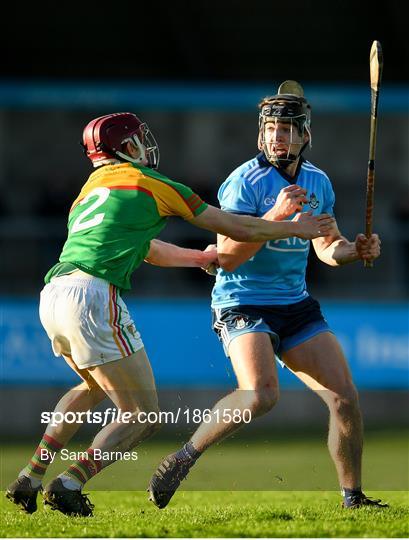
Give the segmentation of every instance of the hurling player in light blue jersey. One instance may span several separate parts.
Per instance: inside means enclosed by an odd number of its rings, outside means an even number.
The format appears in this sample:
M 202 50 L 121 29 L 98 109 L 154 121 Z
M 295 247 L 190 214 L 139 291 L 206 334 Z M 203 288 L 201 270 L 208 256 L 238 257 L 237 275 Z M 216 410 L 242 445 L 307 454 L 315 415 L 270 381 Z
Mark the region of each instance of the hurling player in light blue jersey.
M 323 316 L 318 302 L 309 295 L 305 280 L 310 241 L 297 238 L 290 238 L 260 243 L 246 244 L 218 235 L 218 256 L 220 265 L 212 295 L 214 327 L 234 368 L 238 383 L 238 389 L 220 400 L 213 408 L 213 421 L 201 424 L 190 440 L 180 451 L 165 458 L 152 478 L 149 487 L 151 498 L 158 507 L 164 508 L 184 477 L 203 451 L 239 428 L 241 424 L 236 418 L 226 422 L 225 411 L 250 409 L 253 417 L 262 415 L 271 409 L 277 401 L 279 392 L 275 355 L 309 387 L 319 395 L 328 407 L 330 416 L 328 443 L 329 451 L 336 468 L 345 507 L 352 508 L 369 505 L 384 506 L 380 501 L 367 498 L 361 490 L 361 468 L 363 429 L 358 397 L 347 362 L 339 344 Z M 280 220 L 292 219 L 298 212 L 325 213 L 333 215 L 335 196 L 327 174 L 305 159 L 302 154 L 311 143 L 311 110 L 301 86 L 296 81 L 285 81 L 279 88 L 277 95 L 265 98 L 260 104 L 258 147 L 261 153 L 233 171 L 220 188 L 218 196 L 221 208 L 228 212 Z M 380 256 L 380 242 L 377 234 L 368 239 L 360 233 L 352 243 L 341 235 L 335 221 L 329 234 L 311 241 L 319 259 L 332 267 L 361 260 L 372 260 Z

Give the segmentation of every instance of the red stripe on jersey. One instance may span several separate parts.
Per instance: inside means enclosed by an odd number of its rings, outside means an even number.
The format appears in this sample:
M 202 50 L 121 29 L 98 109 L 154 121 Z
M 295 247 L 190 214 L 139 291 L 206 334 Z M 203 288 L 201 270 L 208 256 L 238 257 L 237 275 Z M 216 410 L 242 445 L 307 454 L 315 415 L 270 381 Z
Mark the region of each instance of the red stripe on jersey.
M 125 186 L 111 186 L 110 189 L 113 190 L 117 189 L 120 190 L 134 190 L 141 191 L 145 193 L 151 197 L 153 197 L 153 195 L 151 191 L 147 189 L 140 186 L 129 186 L 123 185 Z
M 190 206 L 187 200 L 176 188 L 164 181 L 158 178 L 145 174 L 146 177 L 153 180 L 160 182 L 170 188 L 177 193 L 177 194 L 182 200 L 189 209 L 191 211 L 192 211 Z
M 153 195 L 151 191 L 147 189 L 140 186 L 134 185 L 136 186 L 121 185 L 117 185 L 119 186 L 112 186 L 108 189 L 113 190 L 135 190 L 143 192 L 149 196 L 153 198 Z M 85 198 L 85 194 L 84 197 L 80 199 L 75 202 L 70 209 L 69 213 L 71 213 L 76 206 L 81 203 L 81 201 Z
M 194 211 L 198 209 L 203 203 L 203 201 L 199 199 L 199 200 L 190 204 L 191 210 Z

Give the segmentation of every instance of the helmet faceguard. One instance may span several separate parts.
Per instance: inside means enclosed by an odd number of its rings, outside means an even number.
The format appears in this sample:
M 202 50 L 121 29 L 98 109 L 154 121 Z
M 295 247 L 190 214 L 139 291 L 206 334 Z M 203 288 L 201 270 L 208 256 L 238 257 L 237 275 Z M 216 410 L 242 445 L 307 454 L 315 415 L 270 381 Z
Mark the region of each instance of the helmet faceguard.
M 311 131 L 311 108 L 304 96 L 303 90 L 300 84 L 295 81 L 286 81 L 280 85 L 277 95 L 267 97 L 263 99 L 259 105 L 259 149 L 263 151 L 269 162 L 278 167 L 284 168 L 298 159 L 309 143 L 310 148 L 312 142 Z M 283 157 L 279 155 L 273 150 L 269 149 L 265 139 L 265 130 L 267 122 L 282 123 L 289 124 L 290 128 L 290 133 L 289 144 L 287 154 Z M 308 133 L 308 141 L 305 141 L 305 133 Z M 299 149 L 297 153 L 293 153 L 297 145 Z M 297 140 L 295 136 L 296 132 L 299 136 Z
M 83 147 L 86 154 L 93 164 L 96 167 L 112 160 L 126 161 L 137 164 L 141 164 L 153 168 L 157 168 L 159 161 L 159 148 L 153 135 L 150 131 L 146 123 L 143 123 L 134 113 L 112 113 L 92 120 L 85 128 L 83 132 Z M 131 143 L 136 149 L 135 156 L 128 153 L 126 147 L 127 143 Z

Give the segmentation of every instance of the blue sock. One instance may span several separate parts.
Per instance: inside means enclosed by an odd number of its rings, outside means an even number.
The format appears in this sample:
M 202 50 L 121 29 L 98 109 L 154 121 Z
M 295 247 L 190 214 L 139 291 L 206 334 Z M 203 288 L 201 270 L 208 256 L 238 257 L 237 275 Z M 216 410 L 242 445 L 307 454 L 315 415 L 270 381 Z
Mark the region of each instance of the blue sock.
M 353 503 L 353 499 L 358 496 L 362 494 L 362 492 L 361 487 L 351 489 L 347 488 L 343 488 L 341 489 L 341 493 L 344 499 L 345 506 L 349 506 Z
M 197 451 L 190 440 L 189 442 L 185 444 L 182 448 L 182 449 L 177 452 L 175 457 L 180 460 L 181 460 L 193 463 L 200 457 L 201 453 L 202 452 Z

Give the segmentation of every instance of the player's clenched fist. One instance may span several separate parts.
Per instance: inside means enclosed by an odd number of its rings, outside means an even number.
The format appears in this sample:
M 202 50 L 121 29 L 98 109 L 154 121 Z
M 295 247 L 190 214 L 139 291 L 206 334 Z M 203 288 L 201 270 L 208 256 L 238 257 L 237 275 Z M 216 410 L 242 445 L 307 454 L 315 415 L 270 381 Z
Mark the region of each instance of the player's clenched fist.
M 281 189 L 278 195 L 274 207 L 270 210 L 272 219 L 279 220 L 285 219 L 293 214 L 302 210 L 304 204 L 308 202 L 306 195 L 307 191 L 299 186 L 295 185 L 291 185 Z
M 201 266 L 202 270 L 206 271 L 210 275 L 216 275 L 219 267 L 218 257 L 217 250 L 217 246 L 214 244 L 212 244 L 207 246 L 205 250 L 202 252 L 203 262 Z
M 321 214 L 313 217 L 312 212 L 306 212 L 304 213 L 299 213 L 290 221 L 297 222 L 300 226 L 300 231 L 297 235 L 298 237 L 306 239 L 313 239 L 318 237 L 322 237 L 330 235 L 334 229 L 335 219 L 328 214 Z
M 360 259 L 365 260 L 372 261 L 380 256 L 380 250 L 381 242 L 377 234 L 372 234 L 369 240 L 363 233 L 358 234 L 355 240 L 355 248 Z

